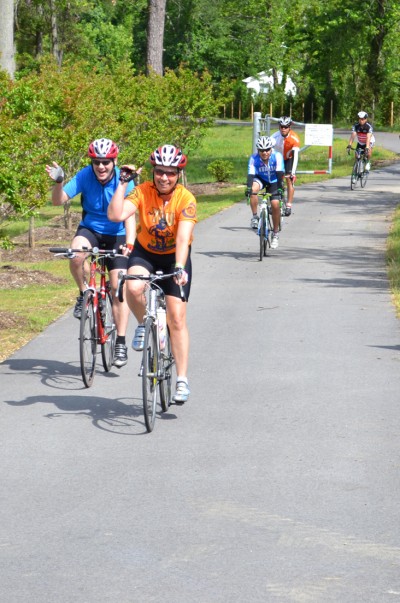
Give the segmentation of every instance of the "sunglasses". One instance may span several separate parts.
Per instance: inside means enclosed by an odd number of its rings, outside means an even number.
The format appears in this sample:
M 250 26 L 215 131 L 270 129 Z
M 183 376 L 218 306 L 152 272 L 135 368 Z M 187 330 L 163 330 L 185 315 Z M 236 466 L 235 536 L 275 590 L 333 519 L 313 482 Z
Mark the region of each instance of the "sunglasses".
M 288 125 L 280 125 L 280 128 L 283 129 L 288 129 L 291 127 Z
M 92 165 L 98 166 L 101 165 L 108 167 L 112 162 L 112 160 L 108 159 L 93 159 L 92 161 Z
M 155 168 L 154 171 L 157 176 L 161 177 L 165 175 L 168 178 L 172 178 L 178 175 L 178 172 L 171 172 L 163 170 L 159 168 Z

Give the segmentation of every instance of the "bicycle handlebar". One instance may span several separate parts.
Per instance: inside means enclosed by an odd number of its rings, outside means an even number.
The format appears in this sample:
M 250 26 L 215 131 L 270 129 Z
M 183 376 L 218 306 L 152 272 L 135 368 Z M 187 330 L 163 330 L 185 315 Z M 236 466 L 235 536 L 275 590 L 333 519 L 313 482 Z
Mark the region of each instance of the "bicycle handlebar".
M 95 255 L 103 257 L 115 257 L 117 256 L 126 257 L 119 253 L 119 250 L 114 249 L 112 250 L 102 250 L 97 247 L 89 248 L 83 247 L 79 249 L 60 247 L 51 247 L 48 251 L 59 255 L 63 255 L 69 258 L 75 257 L 75 254 L 84 252 L 92 255 L 93 256 Z
M 166 274 L 158 273 L 160 274 L 140 275 L 129 275 L 119 271 L 118 278 L 117 293 L 119 301 L 123 302 L 124 299 L 123 294 L 123 285 L 126 280 L 140 280 L 148 282 L 157 286 L 156 281 L 159 280 L 165 280 L 177 276 L 182 270 L 172 273 Z M 186 301 L 186 297 L 182 285 L 179 285 L 181 297 L 182 301 Z

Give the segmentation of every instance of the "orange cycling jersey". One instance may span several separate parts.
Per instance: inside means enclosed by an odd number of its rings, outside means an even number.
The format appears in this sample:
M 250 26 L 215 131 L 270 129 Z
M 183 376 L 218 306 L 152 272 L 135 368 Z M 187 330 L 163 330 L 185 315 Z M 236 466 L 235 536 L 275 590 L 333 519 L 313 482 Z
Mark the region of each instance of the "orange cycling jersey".
M 144 182 L 136 187 L 126 198 L 136 206 L 139 212 L 140 222 L 137 232 L 137 239 L 144 249 L 152 253 L 174 253 L 176 248 L 176 237 L 179 221 L 197 222 L 196 205 L 196 199 L 186 188 L 178 183 L 169 201 L 163 201 L 156 188 L 152 182 Z
M 280 132 L 280 131 L 273 134 L 272 137 L 276 139 L 276 144 L 275 149 L 279 150 L 282 154 L 285 161 L 293 154 L 291 152 L 294 147 L 300 148 L 300 140 L 298 135 L 294 131 L 290 130 L 289 134 L 284 138 Z

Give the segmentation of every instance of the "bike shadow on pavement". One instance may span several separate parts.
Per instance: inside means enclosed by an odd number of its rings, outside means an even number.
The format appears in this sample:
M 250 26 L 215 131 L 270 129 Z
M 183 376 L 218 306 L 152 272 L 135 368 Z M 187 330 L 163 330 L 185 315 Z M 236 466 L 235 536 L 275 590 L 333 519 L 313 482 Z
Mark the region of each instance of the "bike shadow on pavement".
M 56 411 L 44 414 L 44 418 L 54 420 L 70 416 L 81 417 L 85 420 L 90 419 L 92 424 L 99 429 L 118 435 L 141 435 L 147 433 L 143 417 L 143 405 L 142 398 L 114 399 L 98 396 L 85 396 L 69 395 L 51 396 L 35 395 L 20 401 L 4 400 L 5 404 L 15 407 L 24 407 L 37 404 L 49 404 L 56 408 Z M 178 417 L 172 412 L 163 413 L 159 412 L 156 420 L 173 420 Z
M 37 375 L 41 383 L 52 388 L 73 390 L 86 389 L 82 381 L 79 362 L 63 362 L 55 360 L 45 359 L 23 358 L 10 358 L 2 362 L 0 367 L 8 366 L 10 370 L 9 374 L 15 373 L 31 375 Z M 95 381 L 103 378 L 112 379 L 118 377 L 118 369 L 112 369 L 107 373 L 102 369 L 101 364 L 97 363 Z M 3 369 L 2 374 L 8 374 Z

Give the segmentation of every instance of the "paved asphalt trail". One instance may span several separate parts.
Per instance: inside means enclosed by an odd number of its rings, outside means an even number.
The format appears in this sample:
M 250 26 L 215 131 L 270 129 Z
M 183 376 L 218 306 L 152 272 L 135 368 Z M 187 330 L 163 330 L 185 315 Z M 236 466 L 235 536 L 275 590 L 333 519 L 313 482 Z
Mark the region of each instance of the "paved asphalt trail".
M 104 374 L 100 368 L 90 391 L 82 386 L 78 363 L 78 324 L 70 312 L 0 366 L 2 402 L 0 406 L 0 601 L 7 603 L 102 603 L 383 602 L 400 601 L 399 435 L 400 431 L 400 325 L 391 302 L 385 270 L 385 241 L 392 213 L 400 199 L 400 164 L 372 172 L 366 190 L 350 191 L 349 178 L 298 187 L 294 215 L 285 221 L 279 248 L 261 263 L 257 259 L 257 238 L 248 228 L 250 213 L 246 204 L 238 204 L 197 226 L 193 254 L 195 278 L 188 312 L 192 339 L 190 381 L 193 395 L 188 403 L 158 418 L 153 434 L 145 434 L 140 402 L 139 355 L 131 351 L 127 367 Z

